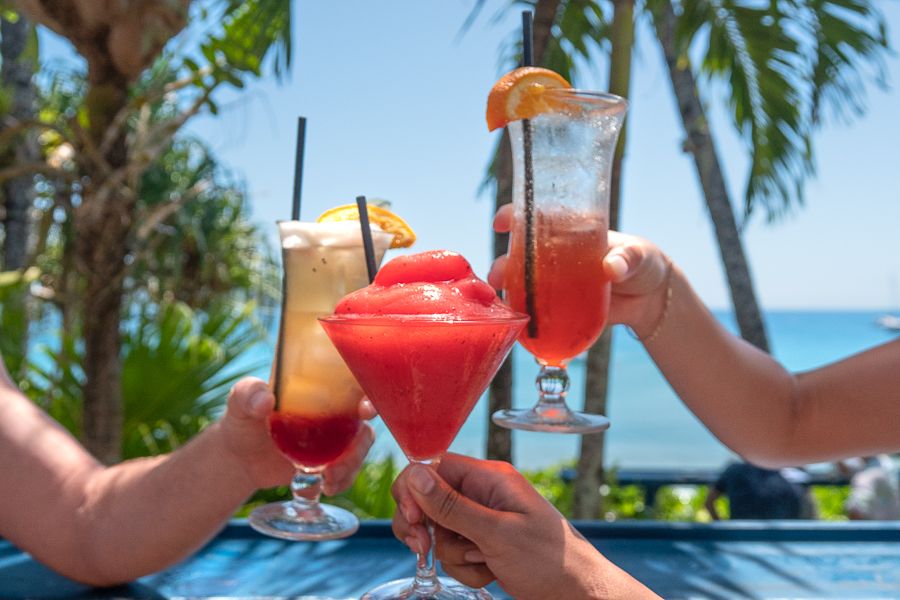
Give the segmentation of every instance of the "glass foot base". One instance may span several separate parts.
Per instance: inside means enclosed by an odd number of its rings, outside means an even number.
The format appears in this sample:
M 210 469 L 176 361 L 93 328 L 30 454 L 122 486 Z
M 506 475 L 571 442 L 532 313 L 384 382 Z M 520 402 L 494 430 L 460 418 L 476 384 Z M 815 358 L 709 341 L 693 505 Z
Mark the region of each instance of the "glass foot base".
M 323 504 L 317 505 L 315 510 L 305 511 L 309 514 L 299 514 L 291 501 L 281 503 L 275 503 L 262 506 L 252 511 L 248 519 L 249 524 L 257 531 L 269 536 L 288 540 L 309 541 L 316 541 L 338 539 L 348 537 L 359 529 L 359 521 L 355 515 L 341 508 Z
M 484 589 L 474 589 L 467 587 L 452 579 L 442 577 L 438 579 L 441 585 L 432 593 L 421 594 L 413 590 L 414 578 L 396 580 L 383 584 L 364 594 L 360 600 L 486 600 L 492 600 L 493 596 Z
M 542 410 L 535 409 L 512 409 L 497 411 L 492 416 L 492 421 L 497 425 L 505 428 L 532 431 L 556 433 L 585 434 L 602 432 L 609 428 L 610 422 L 606 416 L 575 412 L 564 407 L 541 407 Z

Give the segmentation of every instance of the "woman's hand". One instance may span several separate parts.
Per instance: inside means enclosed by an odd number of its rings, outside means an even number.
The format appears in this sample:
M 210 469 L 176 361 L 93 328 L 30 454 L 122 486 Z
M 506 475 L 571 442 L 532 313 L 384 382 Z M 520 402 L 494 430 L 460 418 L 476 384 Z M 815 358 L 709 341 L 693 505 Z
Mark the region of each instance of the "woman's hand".
M 561 593 L 570 598 L 631 598 L 656 597 L 651 592 L 607 560 L 586 540 L 508 463 L 479 460 L 447 453 L 436 470 L 420 465 L 413 465 L 404 470 L 395 482 L 392 491 L 399 507 L 392 523 L 395 535 L 416 551 L 427 551 L 430 542 L 421 518 L 426 514 L 435 524 L 436 556 L 447 573 L 466 585 L 481 588 L 495 579 L 507 593 L 519 599 L 560 597 Z
M 640 338 L 651 334 L 660 320 L 665 305 L 667 281 L 671 271 L 670 263 L 658 247 L 646 240 L 610 230 L 608 237 L 609 249 L 603 264 L 605 273 L 613 284 L 609 318 L 610 323 L 628 324 Z M 504 285 L 508 256 L 504 255 L 495 260 L 488 277 L 489 283 L 497 289 L 504 289 Z M 498 211 L 494 220 L 494 230 L 501 233 L 512 230 L 513 210 L 512 204 L 506 204 Z
M 255 487 L 259 488 L 283 485 L 289 482 L 294 472 L 293 466 L 280 452 L 271 440 L 267 422 L 276 401 L 266 382 L 256 378 L 244 378 L 233 387 L 228 399 L 227 409 L 219 425 L 226 448 L 232 458 L 242 465 Z M 362 423 L 350 448 L 324 471 L 324 494 L 331 495 L 339 493 L 351 486 L 374 439 L 374 431 L 368 423 Z M 375 412 L 370 403 L 364 400 L 360 405 L 360 417 L 367 420 L 374 417 Z

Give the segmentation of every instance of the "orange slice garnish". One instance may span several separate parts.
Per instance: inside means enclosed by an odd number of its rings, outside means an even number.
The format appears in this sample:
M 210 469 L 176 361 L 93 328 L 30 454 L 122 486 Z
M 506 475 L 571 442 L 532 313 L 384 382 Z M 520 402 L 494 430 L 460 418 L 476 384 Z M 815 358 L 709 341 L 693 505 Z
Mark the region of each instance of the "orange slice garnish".
M 373 204 L 367 204 L 367 210 L 370 223 L 377 224 L 382 230 L 395 235 L 390 248 L 404 248 L 409 247 L 416 241 L 416 235 L 408 224 L 399 216 L 387 209 Z M 318 217 L 317 222 L 330 222 L 352 220 L 359 220 L 359 211 L 356 204 L 346 204 L 327 210 Z
M 489 132 L 502 127 L 515 120 L 532 118 L 540 114 L 554 109 L 543 93 L 549 89 L 572 88 L 571 84 L 555 71 L 537 67 L 522 67 L 514 70 L 501 77 L 492 88 L 488 98 L 486 116 Z

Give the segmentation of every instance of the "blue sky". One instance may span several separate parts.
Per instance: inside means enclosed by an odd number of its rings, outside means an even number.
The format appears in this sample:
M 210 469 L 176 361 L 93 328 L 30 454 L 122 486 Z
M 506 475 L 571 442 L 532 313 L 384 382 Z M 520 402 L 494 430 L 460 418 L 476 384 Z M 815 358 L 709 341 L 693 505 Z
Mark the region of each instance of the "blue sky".
M 500 72 L 498 49 L 520 22 L 517 10 L 496 22 L 490 18 L 507 0 L 489 0 L 481 19 L 461 38 L 458 33 L 475 0 L 342 0 L 338 2 L 297 2 L 294 63 L 289 79 L 279 83 L 270 77 L 224 97 L 220 115 L 197 117 L 188 129 L 209 143 L 225 163 L 246 178 L 256 220 L 267 223 L 289 216 L 297 115 L 309 118 L 303 193 L 303 219 L 312 219 L 332 205 L 351 202 L 359 194 L 390 199 L 395 210 L 410 222 L 420 238 L 415 249 L 448 248 L 464 253 L 483 276 L 489 265 L 492 196 L 478 193 L 488 158 L 499 134 L 489 134 L 484 124 L 485 96 Z M 760 298 L 765 308 L 900 308 L 895 282 L 900 278 L 900 120 L 900 57 L 887 58 L 889 90 L 869 89 L 867 114 L 848 125 L 830 125 L 817 137 L 818 177 L 807 186 L 807 205 L 773 226 L 756 217 L 747 227 L 745 241 Z M 680 264 L 709 305 L 725 307 L 729 300 L 716 248 L 690 158 L 679 150 L 683 136 L 660 52 L 645 25 L 641 27 L 633 76 L 621 229 L 653 239 Z M 741 200 L 745 182 L 746 154 L 715 96 L 707 99 L 712 108 L 712 123 L 733 197 Z M 577 85 L 605 90 L 606 64 L 601 58 Z M 900 4 L 882 3 L 894 42 L 900 25 Z M 71 56 L 71 51 L 54 39 L 44 45 L 48 56 Z

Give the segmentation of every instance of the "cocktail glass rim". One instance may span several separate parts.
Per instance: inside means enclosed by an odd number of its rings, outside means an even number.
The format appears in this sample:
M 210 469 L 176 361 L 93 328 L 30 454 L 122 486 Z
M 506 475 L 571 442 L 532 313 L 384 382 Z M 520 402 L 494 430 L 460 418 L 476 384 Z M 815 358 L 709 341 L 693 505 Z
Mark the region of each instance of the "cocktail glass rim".
M 575 88 L 550 88 L 543 93 L 552 101 L 553 99 L 576 103 L 591 105 L 594 110 L 600 110 L 609 114 L 618 114 L 627 110 L 629 103 L 627 99 L 611 93 Z M 551 115 L 559 111 L 551 110 L 544 114 Z M 538 115 L 534 118 L 538 118 L 542 115 Z
M 414 326 L 422 326 L 438 324 L 471 325 L 482 325 L 486 323 L 513 323 L 521 321 L 526 321 L 530 318 L 523 313 L 514 312 L 510 314 L 499 316 L 470 317 L 462 318 L 441 313 L 429 314 L 406 314 L 400 313 L 366 314 L 355 313 L 335 314 L 318 317 L 320 322 L 337 323 L 345 322 L 365 326 L 384 326 L 384 321 L 401 322 Z

